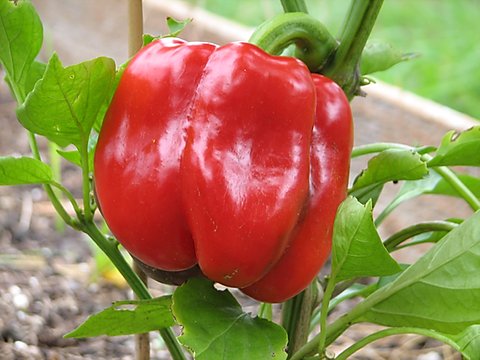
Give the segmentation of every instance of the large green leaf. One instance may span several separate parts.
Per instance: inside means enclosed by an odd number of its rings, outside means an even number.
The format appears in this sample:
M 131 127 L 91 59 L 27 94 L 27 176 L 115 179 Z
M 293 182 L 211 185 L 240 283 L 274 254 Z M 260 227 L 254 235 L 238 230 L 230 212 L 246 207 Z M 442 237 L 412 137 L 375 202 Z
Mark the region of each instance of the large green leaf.
M 219 291 L 215 290 L 212 283 L 207 280 L 198 278 L 193 278 L 177 289 L 173 296 L 173 308 L 174 315 L 179 324 L 183 326 L 183 333 L 178 339 L 191 350 L 197 360 L 240 360 L 263 359 L 286 359 L 287 355 L 284 350 L 287 343 L 287 337 L 284 329 L 270 321 L 256 317 L 252 318 L 249 314 L 242 312 L 242 308 L 229 291 Z
M 27 157 L 0 157 L 0 185 L 15 185 L 38 184 L 44 184 L 53 182 L 53 177 L 51 169 L 48 165 L 36 159 Z
M 457 165 L 474 166 L 480 166 L 480 126 L 475 126 L 465 131 L 458 133 L 451 131 L 444 136 L 435 156 L 428 163 L 429 166 L 453 166 Z
M 360 203 L 353 197 L 348 197 L 340 206 L 334 223 L 332 257 L 332 277 L 337 282 L 363 276 L 377 276 L 390 275 L 398 272 L 401 270 L 398 264 L 391 257 L 385 248 L 379 236 L 373 223 L 371 202 L 367 203 L 365 206 Z
M 92 315 L 83 323 L 73 331 L 65 335 L 66 338 L 78 338 L 93 337 L 102 335 L 115 336 L 149 332 L 172 326 L 175 324 L 171 310 L 171 296 L 165 296 L 163 297 L 147 300 L 117 301 L 110 307 L 96 314 Z
M 358 198 L 362 203 L 366 203 L 365 198 L 365 194 L 373 194 L 372 200 L 376 200 L 384 184 L 391 181 L 408 180 L 415 180 L 420 179 L 428 174 L 428 170 L 425 161 L 422 160 L 421 155 L 414 151 L 406 150 L 390 149 L 382 152 L 369 160 L 367 168 L 356 178 L 352 187 L 350 190 L 350 194 Z
M 61 146 L 72 144 L 80 149 L 87 144 L 91 129 L 99 113 L 104 106 L 106 99 L 110 97 L 115 77 L 115 65 L 112 59 L 102 57 L 64 68 L 57 56 L 53 55 L 49 62 L 43 77 L 36 85 L 34 89 L 17 111 L 18 118 L 24 127 L 34 133 L 42 135 Z
M 19 1 L 16 5 L 13 1 L 5 0 L 0 0 L 0 61 L 5 69 L 9 83 L 15 91 L 18 100 L 23 100 L 31 87 L 28 82 L 31 80 L 30 70 L 34 61 L 40 50 L 43 40 L 43 28 L 39 17 L 30 1 Z M 37 72 L 38 67 L 34 68 Z
M 480 212 L 478 212 L 449 233 L 424 256 L 408 268 L 393 282 L 374 293 L 361 305 L 361 309 L 368 309 L 360 319 L 388 326 L 409 326 L 430 329 L 449 334 L 455 334 L 472 325 L 480 324 L 480 278 L 479 274 L 480 264 Z

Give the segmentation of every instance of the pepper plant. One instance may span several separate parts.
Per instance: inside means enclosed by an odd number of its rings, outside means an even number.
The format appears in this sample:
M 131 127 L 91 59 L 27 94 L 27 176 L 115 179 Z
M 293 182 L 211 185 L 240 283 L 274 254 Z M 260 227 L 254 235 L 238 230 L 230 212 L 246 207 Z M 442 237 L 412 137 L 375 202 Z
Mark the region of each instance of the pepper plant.
M 477 279 L 480 266 L 480 178 L 451 169 L 455 166 L 479 167 L 480 127 L 445 135 L 438 146 L 378 143 L 352 148 L 352 122 L 348 100 L 363 93 L 368 73 L 383 70 L 404 59 L 386 47 L 365 45 L 383 1 L 352 1 L 339 36 L 334 38 L 320 22 L 310 16 L 303 0 L 282 0 L 285 12 L 258 26 L 248 43 L 233 43 L 220 47 L 206 43 L 188 43 L 176 38 L 184 24 L 169 20 L 172 35 L 144 37 L 144 47 L 126 64 L 117 66 L 112 59 L 101 57 L 65 68 L 55 53 L 46 64 L 36 60 L 42 44 L 42 24 L 31 2 L 0 0 L 0 61 L 6 75 L 5 80 L 18 104 L 17 117 L 29 135 L 31 153 L 20 157 L 0 156 L 0 185 L 42 184 L 55 209 L 67 225 L 88 235 L 110 259 L 129 284 L 139 300 L 122 300 L 88 319 L 66 337 L 114 336 L 159 331 L 173 359 L 187 359 L 187 350 L 196 359 L 346 359 L 375 340 L 392 335 L 411 333 L 432 337 L 450 345 L 469 359 L 477 359 L 480 352 L 480 287 Z M 446 195 L 464 199 L 474 213 L 467 219 L 445 219 L 414 224 L 382 240 L 376 228 L 404 202 L 424 194 Z M 56 176 L 51 164 L 39 151 L 37 140 L 40 135 L 58 147 L 57 155 L 81 168 L 83 200 L 78 201 Z M 173 293 L 154 299 L 120 249 L 120 243 L 131 253 L 138 266 L 158 280 L 179 286 Z M 336 355 L 328 347 L 353 325 L 364 321 L 384 326 Z M 428 242 L 435 245 L 413 264 L 397 264 L 390 252 Z M 372 212 L 386 182 L 402 182 L 398 194 L 375 219 Z M 258 301 L 258 314 L 245 314 L 232 289 L 217 290 L 215 283 L 237 288 Z M 350 157 L 370 156 L 367 167 L 347 186 Z M 340 303 L 357 297 L 356 305 L 332 321 L 328 316 Z M 331 249 L 331 270 L 324 279 L 317 276 Z M 281 303 L 281 320 L 273 316 L 272 303 Z M 68 213 L 60 198 L 68 199 L 75 213 Z M 110 230 L 94 218 L 100 212 Z M 171 327 L 180 326 L 182 335 L 176 336 Z

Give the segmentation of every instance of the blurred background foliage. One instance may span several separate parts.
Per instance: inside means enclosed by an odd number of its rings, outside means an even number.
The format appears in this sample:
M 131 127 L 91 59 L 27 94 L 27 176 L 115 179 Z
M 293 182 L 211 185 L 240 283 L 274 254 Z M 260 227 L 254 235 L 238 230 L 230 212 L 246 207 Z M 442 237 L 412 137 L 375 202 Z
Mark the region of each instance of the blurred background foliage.
M 398 65 L 382 73 L 376 73 L 373 77 L 408 90 L 467 114 L 480 120 L 480 0 L 385 0 L 384 4 L 370 39 L 382 40 L 389 43 L 398 50 L 408 53 L 413 52 L 420 54 L 418 58 Z M 189 0 L 189 2 L 205 8 L 210 11 L 252 27 L 256 26 L 268 18 L 282 11 L 279 0 L 246 0 L 236 1 L 214 0 Z M 311 14 L 322 21 L 330 30 L 333 35 L 337 34 L 349 5 L 349 0 L 305 0 Z

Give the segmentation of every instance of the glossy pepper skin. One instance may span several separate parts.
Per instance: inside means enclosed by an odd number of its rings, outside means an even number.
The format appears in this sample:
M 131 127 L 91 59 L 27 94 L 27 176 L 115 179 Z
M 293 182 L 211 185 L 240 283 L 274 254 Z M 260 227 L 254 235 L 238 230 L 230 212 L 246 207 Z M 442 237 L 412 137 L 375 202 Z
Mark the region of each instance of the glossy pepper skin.
M 291 241 L 289 246 L 281 258 L 263 278 L 241 291 L 252 297 L 267 302 L 282 302 L 305 289 L 322 267 L 330 252 L 333 224 L 338 206 L 345 199 L 349 172 L 350 154 L 353 143 L 353 129 L 351 117 L 350 105 L 341 88 L 328 78 L 318 75 L 312 74 L 312 78 L 316 88 L 317 96 L 316 111 L 311 148 L 310 171 L 310 192 L 303 215 L 299 220 L 293 232 Z
M 258 299 L 274 302 L 283 301 L 305 288 L 319 270 L 329 253 L 331 229 L 336 209 L 345 195 L 352 133 L 350 108 L 341 90 L 329 79 L 311 74 L 301 62 L 292 58 L 272 56 L 248 43 L 233 43 L 220 47 L 207 43 L 188 43 L 178 39 L 169 38 L 155 41 L 140 51 L 126 68 L 106 116 L 97 144 L 94 173 L 97 198 L 103 214 L 112 232 L 128 251 L 148 266 L 168 271 L 183 271 L 198 264 L 203 274 L 212 280 L 228 286 L 243 288 L 245 292 Z M 287 274 L 290 284 L 284 291 L 273 291 L 271 285 Z M 334 95 L 322 96 L 322 91 L 333 87 L 338 91 Z M 301 270 L 308 257 L 308 270 Z M 279 270 L 292 266 L 299 269 Z

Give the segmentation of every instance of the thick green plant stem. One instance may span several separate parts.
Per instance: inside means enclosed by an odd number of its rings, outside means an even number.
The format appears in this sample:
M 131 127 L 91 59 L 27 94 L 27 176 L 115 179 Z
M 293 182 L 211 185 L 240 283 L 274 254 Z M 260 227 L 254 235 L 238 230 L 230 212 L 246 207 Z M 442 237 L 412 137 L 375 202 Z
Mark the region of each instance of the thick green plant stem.
M 353 354 L 361 349 L 367 345 L 375 341 L 388 336 L 404 334 L 415 334 L 425 336 L 439 340 L 449 345 L 458 350 L 458 345 L 453 341 L 447 337 L 434 331 L 426 329 L 409 327 L 400 327 L 398 328 L 390 328 L 379 331 L 369 335 L 355 343 L 338 355 L 334 360 L 348 360 Z
M 304 0 L 281 0 L 281 3 L 284 10 L 284 12 L 301 12 L 308 13 L 308 10 Z
M 392 235 L 384 241 L 384 245 L 389 252 L 398 249 L 399 245 L 406 240 L 410 239 L 412 237 L 423 233 L 435 231 L 445 231 L 447 232 L 452 230 L 459 225 L 453 222 L 445 221 L 432 221 L 428 222 L 424 222 L 420 223 L 407 227 L 396 233 Z
M 293 354 L 306 343 L 308 339 L 311 317 L 316 299 L 316 287 L 315 283 L 313 283 L 302 292 L 286 302 L 283 306 L 282 313 L 282 324 L 287 332 L 289 341 L 288 344 L 288 353 L 289 355 Z
M 340 43 L 337 50 L 330 61 L 322 72 L 340 85 L 350 99 L 359 94 L 360 76 L 358 72 L 358 68 L 361 55 L 375 22 L 384 0 L 374 0 L 364 1 L 352 0 L 346 17 L 339 36 Z
M 300 59 L 309 67 L 310 71 L 315 72 L 319 70 L 328 60 L 330 56 L 335 50 L 337 46 L 337 42 L 324 26 L 322 23 L 307 14 L 300 12 L 288 12 L 290 13 L 280 14 L 267 21 L 258 27 L 248 41 L 258 46 L 270 54 L 279 55 L 288 47 L 293 44 L 297 45 L 294 56 Z

